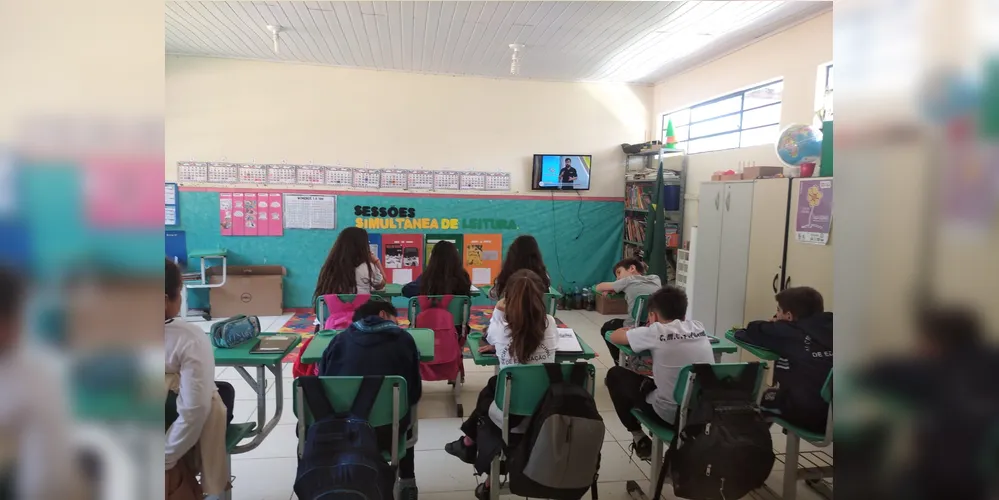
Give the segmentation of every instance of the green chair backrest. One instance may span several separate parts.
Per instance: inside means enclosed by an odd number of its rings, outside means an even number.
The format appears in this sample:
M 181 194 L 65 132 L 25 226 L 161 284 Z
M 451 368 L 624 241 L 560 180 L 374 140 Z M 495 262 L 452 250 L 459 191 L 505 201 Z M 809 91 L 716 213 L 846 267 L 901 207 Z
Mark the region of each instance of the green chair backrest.
M 400 419 L 408 413 L 409 409 L 407 386 L 406 380 L 400 376 L 386 376 L 368 419 L 369 423 L 373 428 L 393 424 L 393 388 L 398 386 L 398 415 Z M 347 377 L 320 377 L 328 399 L 336 412 L 344 412 L 349 411 L 360 387 L 363 377 L 357 376 Z M 293 412 L 300 420 L 298 400 L 299 396 L 299 379 L 293 381 Z M 314 421 L 307 404 L 303 404 L 305 424 L 309 425 Z
M 732 378 L 742 376 L 743 370 L 751 369 L 752 365 L 744 362 L 742 363 L 721 363 L 711 364 L 712 370 L 719 379 Z M 674 400 L 679 402 L 683 406 L 687 384 L 691 371 L 692 365 L 686 365 L 681 370 L 674 391 Z M 758 371 L 752 397 L 755 402 L 758 399 L 759 391 L 762 390 L 765 378 L 765 367 L 763 363 L 757 363 L 756 367 Z M 680 409 L 684 412 L 697 404 L 696 398 L 698 383 L 696 378 L 691 386 L 692 392 L 692 397 L 686 402 L 686 406 Z
M 447 308 L 455 320 L 455 324 L 467 324 L 470 320 L 471 297 L 467 296 L 454 296 Z M 416 316 L 422 311 L 419 304 L 419 297 L 412 297 L 409 302 L 408 309 L 408 318 L 411 325 L 415 325 Z M 429 298 L 442 298 L 438 295 L 436 296 L 425 296 Z
M 325 320 L 329 314 L 329 310 L 328 306 L 325 302 L 323 296 L 317 296 L 314 302 L 314 312 L 321 327 L 325 326 Z M 334 294 L 343 302 L 353 302 L 357 296 L 357 294 Z M 383 300 L 382 297 L 375 295 L 371 295 L 371 300 Z
M 832 403 L 833 393 L 832 395 L 833 387 L 833 371 L 831 368 L 829 372 L 820 393 L 824 401 L 828 403 Z
M 496 394 L 494 400 L 499 408 L 502 409 L 506 391 L 505 380 L 511 379 L 510 415 L 532 415 L 541 401 L 550 384 L 547 373 L 543 365 L 513 365 L 501 369 L 497 378 Z M 593 394 L 595 385 L 595 368 L 592 364 L 588 364 L 587 369 L 590 393 Z M 560 363 L 564 377 L 568 380 L 573 367 L 572 363 Z
M 644 325 L 647 321 L 648 313 L 648 307 L 647 307 L 649 296 L 648 294 L 644 295 L 640 295 L 635 298 L 635 301 L 630 314 L 631 318 L 636 326 Z
M 551 293 L 545 293 L 544 298 L 548 314 L 555 316 L 557 307 L 557 299 L 555 294 Z

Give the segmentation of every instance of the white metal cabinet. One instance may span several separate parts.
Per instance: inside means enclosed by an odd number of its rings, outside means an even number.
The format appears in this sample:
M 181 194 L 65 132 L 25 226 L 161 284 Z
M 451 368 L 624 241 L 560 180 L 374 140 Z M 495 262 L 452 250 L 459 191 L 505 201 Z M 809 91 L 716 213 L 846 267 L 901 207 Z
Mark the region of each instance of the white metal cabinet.
M 774 295 L 782 288 L 783 278 L 782 268 L 784 252 L 790 179 L 789 178 L 755 180 L 752 210 L 752 228 L 749 244 L 749 263 L 747 272 L 744 322 L 761 319 L 769 319 L 775 312 L 775 304 Z
M 697 242 L 694 261 L 696 267 L 693 278 L 693 296 L 689 297 L 692 319 L 701 321 L 709 333 L 715 333 L 716 300 L 718 287 L 719 269 L 718 263 L 721 255 L 722 223 L 723 210 L 722 205 L 723 183 L 703 183 L 700 188 L 698 207 Z
M 725 182 L 719 209 L 723 212 L 720 257 L 718 264 L 718 279 L 714 330 L 708 330 L 713 334 L 721 334 L 735 326 L 742 326 L 746 296 L 746 281 L 749 262 L 749 247 L 752 218 L 753 196 L 753 182 Z

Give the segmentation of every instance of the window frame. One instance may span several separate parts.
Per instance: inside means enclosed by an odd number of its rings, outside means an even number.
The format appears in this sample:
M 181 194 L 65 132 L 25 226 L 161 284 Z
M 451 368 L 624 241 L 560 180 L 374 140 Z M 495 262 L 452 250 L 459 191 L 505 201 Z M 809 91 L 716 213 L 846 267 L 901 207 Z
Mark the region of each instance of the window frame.
M 732 149 L 738 149 L 742 147 L 742 132 L 781 125 L 778 117 L 777 122 L 764 124 L 746 128 L 744 126 L 744 114 L 749 111 L 753 111 L 775 106 L 781 107 L 783 103 L 783 87 L 781 94 L 781 99 L 777 102 L 746 108 L 746 94 L 778 83 L 783 84 L 785 78 L 781 77 L 767 82 L 730 93 L 662 114 L 661 118 L 662 140 L 665 145 L 668 117 L 684 111 L 688 113 L 688 122 L 680 127 L 687 127 L 687 138 L 682 141 L 677 141 L 678 149 L 686 150 L 689 145 L 690 141 L 704 139 L 737 133 L 739 134 L 739 146 L 729 148 L 715 149 L 687 154 L 695 154 Z M 740 110 L 715 116 L 705 119 L 695 121 L 690 118 L 695 109 L 733 98 L 740 97 Z M 739 115 L 739 125 L 736 129 L 693 137 L 690 133 L 691 127 L 696 124 L 703 123 L 737 115 Z M 674 129 L 679 127 L 674 123 Z M 682 143 L 684 147 L 680 147 Z

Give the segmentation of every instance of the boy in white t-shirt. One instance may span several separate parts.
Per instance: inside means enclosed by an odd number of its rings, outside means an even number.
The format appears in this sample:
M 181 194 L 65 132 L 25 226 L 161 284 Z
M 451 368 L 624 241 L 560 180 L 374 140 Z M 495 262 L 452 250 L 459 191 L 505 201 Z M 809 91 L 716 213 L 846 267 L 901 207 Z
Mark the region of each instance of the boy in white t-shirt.
M 714 359 L 710 342 L 701 322 L 684 319 L 688 303 L 684 290 L 667 285 L 650 296 L 648 307 L 649 326 L 633 328 L 621 328 L 611 333 L 611 342 L 618 345 L 629 345 L 634 352 L 651 351 L 653 377 L 649 378 L 617 365 L 609 370 L 606 377 L 606 385 L 620 420 L 633 436 L 632 447 L 640 459 L 647 460 L 651 457 L 652 441 L 642 430 L 640 423 L 630 412 L 632 408 L 638 408 L 648 415 L 658 417 L 664 425 L 672 426 L 675 421 L 678 404 L 673 397 L 675 387 L 680 371 L 684 366 L 696 363 L 713 363 Z

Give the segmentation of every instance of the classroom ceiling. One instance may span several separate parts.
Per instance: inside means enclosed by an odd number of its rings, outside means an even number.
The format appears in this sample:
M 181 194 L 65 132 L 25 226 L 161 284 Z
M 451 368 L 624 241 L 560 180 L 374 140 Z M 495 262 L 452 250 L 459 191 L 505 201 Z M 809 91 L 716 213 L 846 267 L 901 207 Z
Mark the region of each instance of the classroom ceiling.
M 165 29 L 167 54 L 279 61 L 424 73 L 565 81 L 597 81 L 654 83 L 754 42 L 758 39 L 831 9 L 830 1 L 710 1 L 675 2 L 559 1 L 454 2 L 424 1 L 353 2 L 325 1 L 166 1 Z M 521 43 L 519 75 L 511 76 L 512 43 Z M 275 54 L 269 25 L 280 25 L 279 51 Z

